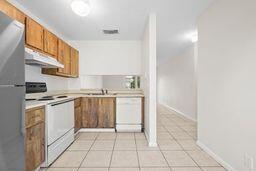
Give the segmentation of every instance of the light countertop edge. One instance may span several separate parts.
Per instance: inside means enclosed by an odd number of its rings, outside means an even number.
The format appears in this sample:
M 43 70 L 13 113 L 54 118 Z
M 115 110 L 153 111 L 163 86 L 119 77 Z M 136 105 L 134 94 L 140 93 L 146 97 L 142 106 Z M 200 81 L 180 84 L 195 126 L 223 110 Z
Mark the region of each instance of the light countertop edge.
M 99 98 L 112 98 L 110 97 L 115 98 L 142 98 L 145 96 L 142 94 L 124 94 L 110 95 L 112 94 L 108 95 L 89 95 L 81 93 L 77 94 L 75 93 L 71 93 L 73 94 L 60 94 L 62 95 L 66 95 L 70 98 L 66 99 L 66 100 L 78 98 L 84 97 Z M 44 105 L 50 104 L 49 101 L 27 101 L 26 104 L 26 108 L 25 108 L 26 110 L 38 107 L 46 106 Z M 62 100 L 61 99 L 57 100 L 51 101 L 51 103 L 54 103 Z

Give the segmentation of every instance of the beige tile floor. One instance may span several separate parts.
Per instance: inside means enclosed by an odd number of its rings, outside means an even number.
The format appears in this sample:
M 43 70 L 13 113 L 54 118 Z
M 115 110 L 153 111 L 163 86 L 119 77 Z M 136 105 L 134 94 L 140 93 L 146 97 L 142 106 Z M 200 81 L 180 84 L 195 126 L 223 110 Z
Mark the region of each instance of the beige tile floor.
M 225 171 L 225 169 L 212 158 L 196 145 L 197 134 L 196 133 L 197 127 L 196 123 L 172 112 L 161 106 L 158 106 L 158 113 L 157 130 L 159 147 L 148 147 L 145 135 L 142 133 L 80 133 L 73 144 L 55 161 L 49 169 L 40 169 L 43 171 L 47 170 L 48 171 Z

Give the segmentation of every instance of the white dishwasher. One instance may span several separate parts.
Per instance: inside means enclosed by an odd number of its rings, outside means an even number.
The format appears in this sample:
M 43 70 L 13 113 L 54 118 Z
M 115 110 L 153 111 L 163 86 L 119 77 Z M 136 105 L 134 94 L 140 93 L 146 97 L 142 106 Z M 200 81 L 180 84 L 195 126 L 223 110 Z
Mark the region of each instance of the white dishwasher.
M 142 128 L 142 99 L 140 98 L 117 98 L 116 101 L 116 131 L 119 132 L 141 132 Z

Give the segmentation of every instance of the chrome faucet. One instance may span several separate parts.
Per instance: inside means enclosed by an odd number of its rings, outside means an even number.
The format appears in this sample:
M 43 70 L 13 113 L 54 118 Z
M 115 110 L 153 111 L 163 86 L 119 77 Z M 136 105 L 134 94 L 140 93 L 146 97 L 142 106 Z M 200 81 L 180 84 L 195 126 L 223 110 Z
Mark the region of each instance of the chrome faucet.
M 104 89 L 101 89 L 102 95 L 105 95 L 105 93 Z
M 106 89 L 101 89 L 102 94 L 104 95 L 108 94 L 108 90 Z

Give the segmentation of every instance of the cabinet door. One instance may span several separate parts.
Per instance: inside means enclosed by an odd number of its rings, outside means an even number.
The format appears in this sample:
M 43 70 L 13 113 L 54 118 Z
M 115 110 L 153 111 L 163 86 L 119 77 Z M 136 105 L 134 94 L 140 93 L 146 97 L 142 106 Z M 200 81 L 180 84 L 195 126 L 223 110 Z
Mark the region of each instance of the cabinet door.
M 85 128 L 97 128 L 98 126 L 98 117 L 99 99 L 97 98 L 83 98 L 82 101 L 82 127 Z
M 79 53 L 76 49 L 72 48 L 71 49 L 71 76 L 76 77 L 80 76 L 79 75 Z
M 58 42 L 58 38 L 52 33 L 47 30 L 44 30 L 44 52 L 45 52 L 56 58 L 57 58 Z
M 25 22 L 25 14 L 20 11 L 15 7 L 9 3 L 5 0 L 1 0 L 0 3 L 0 11 L 1 11 L 10 17 L 24 24 Z
M 77 132 L 81 127 L 82 122 L 81 107 L 79 106 L 80 107 L 76 107 L 75 110 L 75 132 Z
M 58 72 L 66 75 L 70 75 L 70 47 L 68 44 L 63 41 L 59 39 L 58 44 L 58 61 L 64 65 L 64 68 L 60 68 L 59 67 Z
M 99 99 L 98 118 L 98 128 L 114 128 L 115 126 L 115 98 L 101 98 Z
M 63 42 L 63 41 L 59 39 L 58 42 L 58 56 L 57 57 L 58 61 L 64 65 L 64 61 L 65 63 L 64 58 L 65 57 L 64 54 L 65 42 Z M 58 72 L 60 73 L 64 73 L 64 68 L 58 68 Z
M 114 128 L 115 126 L 115 98 L 83 98 L 82 103 L 82 127 L 85 128 Z
M 44 30 L 42 26 L 30 18 L 27 17 L 26 20 L 26 44 L 33 47 L 34 48 L 36 48 L 40 50 L 43 50 L 43 34 Z
M 65 64 L 64 72 L 66 75 L 70 75 L 71 73 L 71 60 L 70 55 L 71 57 L 70 50 L 70 46 L 69 45 L 65 43 L 65 50 L 64 48 L 65 53 L 63 54 L 65 54 L 64 61 L 65 59 L 64 66 Z
M 26 129 L 26 148 L 25 146 L 26 151 L 25 156 L 26 154 L 26 171 L 33 171 L 45 160 L 44 143 L 44 123 L 40 123 L 38 124 L 33 126 Z

